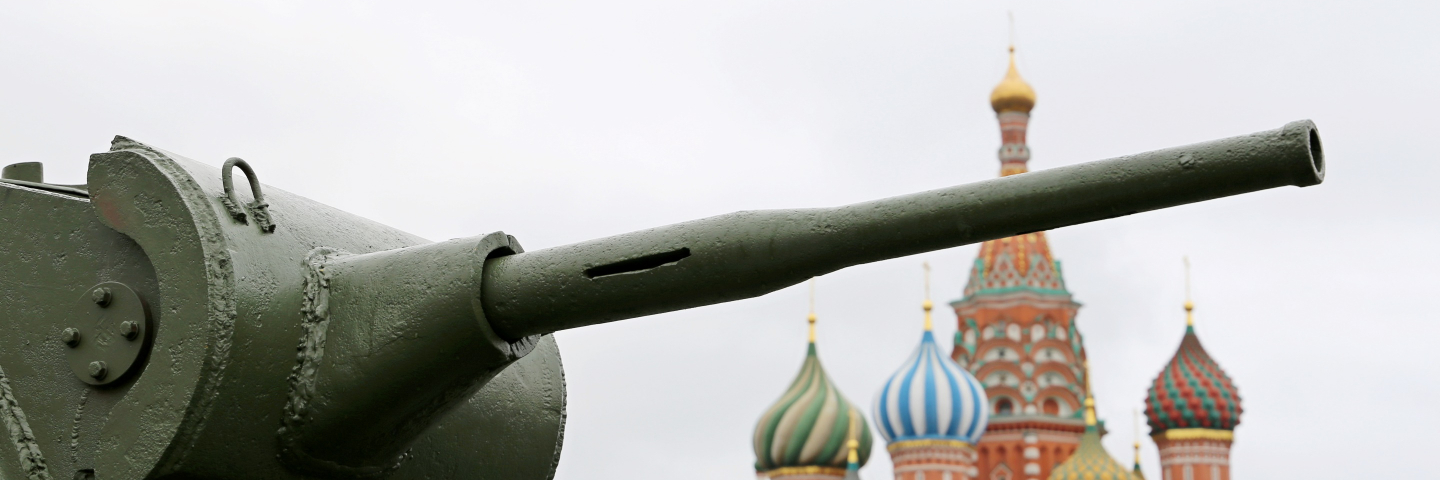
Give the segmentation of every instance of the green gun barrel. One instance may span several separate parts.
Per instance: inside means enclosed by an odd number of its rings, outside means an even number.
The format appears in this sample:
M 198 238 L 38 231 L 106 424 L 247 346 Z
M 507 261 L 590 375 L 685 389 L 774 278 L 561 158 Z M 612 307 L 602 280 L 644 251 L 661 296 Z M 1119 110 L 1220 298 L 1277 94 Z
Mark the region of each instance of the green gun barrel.
M 1322 182 L 1325 166 L 1315 126 L 1302 120 L 1272 131 L 835 208 L 742 212 L 531 252 L 503 232 L 435 243 L 261 183 L 248 162 L 233 158 L 218 168 L 120 136 L 90 159 L 86 185 L 49 185 L 39 164 L 15 164 L 0 171 L 0 247 L 0 402 L 10 440 L 23 454 L 0 457 L 0 478 L 323 478 L 546 478 L 553 475 L 565 429 L 565 389 L 558 347 L 549 332 L 757 296 L 843 267 L 1285 185 L 1309 186 Z
M 1311 121 L 1296 121 L 1275 130 L 1111 159 L 1011 176 L 925 192 L 833 208 L 746 211 L 488 260 L 484 270 L 482 299 L 486 316 L 499 334 L 511 339 L 583 326 L 759 296 L 844 267 L 1288 185 L 1309 186 L 1323 181 L 1324 167 L 1318 132 Z

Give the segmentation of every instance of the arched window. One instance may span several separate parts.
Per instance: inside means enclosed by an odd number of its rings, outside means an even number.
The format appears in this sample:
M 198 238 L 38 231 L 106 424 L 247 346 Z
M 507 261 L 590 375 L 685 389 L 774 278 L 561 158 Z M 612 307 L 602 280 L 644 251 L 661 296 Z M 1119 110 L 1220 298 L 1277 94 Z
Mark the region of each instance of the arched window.
M 1044 401 L 1043 406 L 1043 412 L 1047 415 L 1058 416 L 1060 412 L 1059 402 L 1054 398 L 1049 398 Z
M 1014 408 L 1013 402 L 1007 398 L 1001 398 L 996 403 L 995 412 L 997 416 L 1005 416 L 1013 414 Z
M 1041 363 L 1048 362 L 1067 362 L 1067 356 L 1058 349 L 1048 347 L 1039 350 L 1035 355 L 1036 360 Z

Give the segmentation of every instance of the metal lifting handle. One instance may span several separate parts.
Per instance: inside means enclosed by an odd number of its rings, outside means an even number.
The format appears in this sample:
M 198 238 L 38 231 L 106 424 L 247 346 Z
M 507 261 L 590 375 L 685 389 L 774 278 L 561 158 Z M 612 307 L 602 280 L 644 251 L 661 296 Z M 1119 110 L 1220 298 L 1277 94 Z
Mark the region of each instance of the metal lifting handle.
M 263 192 L 257 176 L 247 162 L 237 157 L 230 157 L 222 167 L 222 181 L 225 195 L 221 199 L 222 203 L 235 221 L 242 224 L 248 223 L 246 209 L 250 210 L 259 229 L 264 233 L 273 233 L 276 227 L 272 220 L 268 211 L 268 205 L 264 200 Z M 242 208 L 242 204 L 234 191 L 232 176 L 232 167 L 239 167 L 245 175 L 249 183 L 255 201 Z

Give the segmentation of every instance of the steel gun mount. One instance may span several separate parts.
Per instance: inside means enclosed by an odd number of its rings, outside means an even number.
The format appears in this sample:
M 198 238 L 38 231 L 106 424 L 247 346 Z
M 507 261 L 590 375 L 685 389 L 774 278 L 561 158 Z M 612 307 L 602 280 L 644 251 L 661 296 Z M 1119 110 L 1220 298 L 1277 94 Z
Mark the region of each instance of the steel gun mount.
M 1313 123 L 1301 120 L 1271 131 L 834 208 L 741 212 L 531 252 L 504 232 L 434 243 L 260 183 L 248 164 L 232 158 L 221 170 L 118 136 L 108 152 L 91 155 L 86 186 L 47 185 L 35 163 L 7 166 L 0 193 L 0 370 L 0 415 L 8 442 L 0 451 L 0 478 L 196 479 L 391 478 L 549 478 L 558 461 L 565 416 L 565 392 L 559 353 L 550 332 L 752 297 L 848 266 L 1281 186 L 1318 185 L 1325 174 L 1320 142 Z M 231 174 L 238 166 L 249 182 L 236 187 Z

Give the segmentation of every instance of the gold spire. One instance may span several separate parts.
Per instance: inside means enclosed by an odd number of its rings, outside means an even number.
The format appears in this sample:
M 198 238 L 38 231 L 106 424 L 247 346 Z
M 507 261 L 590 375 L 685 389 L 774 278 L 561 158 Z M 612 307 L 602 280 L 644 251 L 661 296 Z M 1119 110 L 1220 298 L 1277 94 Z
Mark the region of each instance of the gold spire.
M 1134 458 L 1135 456 L 1134 464 L 1136 469 L 1139 468 L 1141 456 L 1140 453 L 1141 445 L 1140 440 L 1140 413 L 1139 409 L 1134 409 Z
M 990 98 L 993 110 L 998 113 L 1009 111 L 1014 111 L 1028 114 L 1033 108 L 1036 102 L 1036 94 L 1034 90 L 1020 75 L 1016 67 L 1013 41 L 1009 48 L 1009 66 L 1003 79 L 993 90 Z
M 815 313 L 815 288 L 816 280 L 813 276 L 810 281 L 809 304 L 809 313 L 807 317 L 807 320 L 809 328 L 808 338 L 810 343 L 815 343 L 816 339 L 816 333 L 815 324 L 818 316 Z
M 1185 267 L 1185 300 L 1184 307 L 1186 314 L 1186 323 L 1187 327 L 1193 327 L 1194 323 L 1193 314 L 1194 304 L 1191 298 L 1190 264 L 1187 256 L 1182 257 Z
M 924 274 L 925 297 L 922 304 L 922 308 L 924 312 L 924 327 L 925 331 L 931 331 L 933 327 L 931 312 L 933 308 L 933 304 L 930 298 L 930 267 L 927 262 L 922 263 Z
M 1090 370 L 1088 360 L 1085 360 L 1083 364 L 1085 375 L 1085 387 L 1086 397 L 1084 402 L 1085 414 L 1085 423 L 1087 427 L 1093 427 L 1097 425 L 1097 417 L 1095 409 L 1095 402 L 1091 386 L 1090 375 Z

